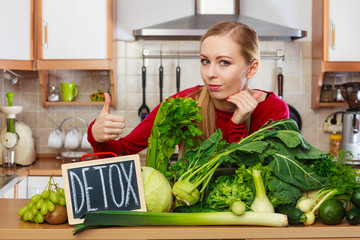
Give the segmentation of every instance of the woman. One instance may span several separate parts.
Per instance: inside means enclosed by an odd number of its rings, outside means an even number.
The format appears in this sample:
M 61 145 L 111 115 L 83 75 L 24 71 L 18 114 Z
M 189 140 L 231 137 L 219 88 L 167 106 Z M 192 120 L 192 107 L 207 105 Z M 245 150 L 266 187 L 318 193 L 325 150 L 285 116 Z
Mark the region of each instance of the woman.
M 226 21 L 215 25 L 209 29 L 201 39 L 200 55 L 201 65 L 201 75 L 204 85 L 187 89 L 172 96 L 189 97 L 197 100 L 204 118 L 199 126 L 205 134 L 201 137 L 206 140 L 218 127 L 222 130 L 223 138 L 230 143 L 235 142 L 257 130 L 270 119 L 274 120 L 285 119 L 289 117 L 289 110 L 286 104 L 273 93 L 260 90 L 248 89 L 248 82 L 256 73 L 258 69 L 260 58 L 259 42 L 256 32 L 251 28 L 243 24 L 230 21 Z M 159 105 L 127 136 L 117 139 L 125 127 L 125 119 L 121 116 L 109 114 L 110 98 L 107 93 L 104 107 L 95 121 L 88 128 L 88 139 L 95 152 L 111 151 L 119 155 L 125 155 L 137 153 L 146 148 L 156 114 L 158 110 Z

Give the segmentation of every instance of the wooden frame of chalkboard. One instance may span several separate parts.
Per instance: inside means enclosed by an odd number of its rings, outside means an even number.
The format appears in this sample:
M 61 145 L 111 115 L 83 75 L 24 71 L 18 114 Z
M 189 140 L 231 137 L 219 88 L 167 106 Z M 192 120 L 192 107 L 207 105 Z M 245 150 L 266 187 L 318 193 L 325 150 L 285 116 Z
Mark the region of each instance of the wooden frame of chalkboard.
M 141 171 L 140 158 L 138 154 L 118 157 L 65 164 L 61 165 L 65 193 L 68 221 L 71 225 L 83 223 L 84 219 L 82 217 L 86 212 L 93 211 L 123 210 L 146 211 L 146 205 Z

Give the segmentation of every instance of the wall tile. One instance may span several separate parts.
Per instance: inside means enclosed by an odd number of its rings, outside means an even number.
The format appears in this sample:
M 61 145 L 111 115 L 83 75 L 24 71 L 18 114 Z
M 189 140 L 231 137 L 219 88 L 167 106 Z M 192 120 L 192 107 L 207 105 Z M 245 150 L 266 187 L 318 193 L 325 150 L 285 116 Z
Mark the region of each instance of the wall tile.
M 304 41 L 300 42 L 301 48 L 301 57 L 304 59 L 308 58 L 311 59 L 312 57 L 312 43 L 310 42 L 302 42 Z
M 329 133 L 323 133 L 323 121 L 331 113 L 345 108 L 327 108 L 316 110 L 311 110 L 311 42 L 263 42 L 259 44 L 262 54 L 274 55 L 277 49 L 282 49 L 285 55 L 284 68 L 284 98 L 286 102 L 292 105 L 300 112 L 303 122 L 302 133 L 309 142 L 325 152 L 329 152 Z M 183 55 L 199 55 L 200 41 L 141 41 L 118 41 L 114 42 L 117 103 L 117 109 L 111 108 L 111 113 L 122 115 L 126 118 L 126 127 L 123 135 L 130 133 L 140 122 L 138 110 L 142 103 L 141 68 L 143 64 L 142 53 L 143 49 L 148 49 L 152 55 L 159 55 L 161 50 L 163 54 L 177 55 L 178 51 Z M 82 117 L 88 124 L 95 119 L 101 110 L 103 106 L 52 106 L 46 109 L 41 106 L 37 72 L 27 71 L 22 72 L 25 78 L 15 85 L 11 85 L 9 81 L 3 81 L 1 70 L 0 75 L 0 105 L 7 105 L 5 93 L 12 90 L 15 94 L 14 104 L 21 105 L 27 110 L 19 115 L 19 120 L 24 120 L 32 128 L 38 153 L 55 153 L 55 150 L 47 147 L 47 140 L 49 133 L 67 117 Z M 79 88 L 79 94 L 75 101 L 87 100 L 89 95 L 98 89 L 107 88 L 109 81 L 108 71 L 96 71 L 50 70 L 50 84 L 58 86 L 62 82 L 75 82 Z M 277 61 L 271 60 L 262 60 L 257 74 L 250 82 L 249 87 L 258 88 L 277 93 L 278 89 L 277 82 L 277 76 L 279 72 Z M 147 66 L 146 85 L 146 103 L 152 111 L 159 103 L 159 73 L 160 59 L 146 59 Z M 181 68 L 181 90 L 197 85 L 202 83 L 199 58 L 191 59 L 179 59 L 179 64 Z M 164 82 L 163 95 L 164 99 L 176 93 L 175 78 L 175 69 L 178 63 L 177 58 L 173 59 L 163 59 L 162 63 L 164 68 Z M 5 116 L 0 115 L 0 129 L 6 125 Z M 68 123 L 70 128 L 78 123 L 73 119 Z
M 119 58 L 126 58 L 126 44 L 128 44 L 124 41 L 117 41 L 114 43 L 114 47 L 115 53 L 116 53 L 114 57 Z

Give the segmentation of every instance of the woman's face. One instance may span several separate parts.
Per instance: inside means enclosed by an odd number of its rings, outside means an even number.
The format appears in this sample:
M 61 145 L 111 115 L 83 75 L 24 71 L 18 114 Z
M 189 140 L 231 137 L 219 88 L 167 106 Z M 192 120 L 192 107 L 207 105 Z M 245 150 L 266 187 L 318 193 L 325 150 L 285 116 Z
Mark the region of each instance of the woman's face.
M 256 72 L 257 68 L 257 64 L 255 64 L 255 72 L 253 71 L 254 65 L 247 65 L 243 57 L 240 53 L 240 47 L 228 34 L 223 36 L 212 36 L 208 37 L 202 42 L 200 55 L 201 65 L 201 75 L 204 83 L 215 102 L 220 100 L 224 100 L 230 96 L 237 93 L 242 90 L 246 90 L 248 86 L 248 79 L 252 77 Z

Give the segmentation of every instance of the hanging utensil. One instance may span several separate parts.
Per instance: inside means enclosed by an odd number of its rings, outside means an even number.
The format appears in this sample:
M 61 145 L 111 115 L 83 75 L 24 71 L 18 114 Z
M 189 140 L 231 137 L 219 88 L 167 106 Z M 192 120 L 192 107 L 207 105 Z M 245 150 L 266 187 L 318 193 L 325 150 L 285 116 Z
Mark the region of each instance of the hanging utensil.
M 146 104 L 146 70 L 144 56 L 143 58 L 142 75 L 142 92 L 143 102 L 138 111 L 138 115 L 140 116 L 142 122 L 150 112 L 149 108 Z
M 159 75 L 159 85 L 160 99 L 160 103 L 162 102 L 163 98 L 163 91 L 162 93 L 163 87 L 163 72 L 164 70 L 162 64 L 162 55 L 160 51 L 160 60 Z
M 181 70 L 179 64 L 179 57 L 178 59 L 178 63 L 176 69 L 176 91 L 179 92 L 180 90 L 180 72 Z
M 288 104 L 289 112 L 289 118 L 292 119 L 297 123 L 299 130 L 301 130 L 302 126 L 302 120 L 300 115 L 298 111 L 292 106 Z M 284 77 L 282 73 L 282 68 L 278 68 L 280 69 L 280 71 L 278 75 L 278 97 L 282 99 L 283 97 L 283 83 Z

